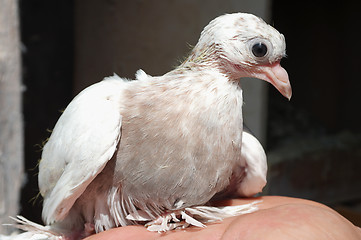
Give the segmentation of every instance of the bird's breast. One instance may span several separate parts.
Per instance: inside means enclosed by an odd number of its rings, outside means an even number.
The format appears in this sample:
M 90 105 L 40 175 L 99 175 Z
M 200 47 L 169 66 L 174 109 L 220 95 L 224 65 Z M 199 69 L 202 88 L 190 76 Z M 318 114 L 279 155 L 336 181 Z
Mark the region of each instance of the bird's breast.
M 127 101 L 122 110 L 122 135 L 117 154 L 116 173 L 117 181 L 121 182 L 123 190 L 137 198 L 144 196 L 156 198 L 168 198 L 171 205 L 180 199 L 190 205 L 207 201 L 217 192 L 223 189 L 228 183 L 233 166 L 240 157 L 240 150 L 242 130 L 242 92 L 238 87 L 230 84 L 225 86 L 216 82 L 209 83 L 185 82 L 183 87 L 182 83 L 172 84 L 155 84 L 138 89 L 129 89 Z

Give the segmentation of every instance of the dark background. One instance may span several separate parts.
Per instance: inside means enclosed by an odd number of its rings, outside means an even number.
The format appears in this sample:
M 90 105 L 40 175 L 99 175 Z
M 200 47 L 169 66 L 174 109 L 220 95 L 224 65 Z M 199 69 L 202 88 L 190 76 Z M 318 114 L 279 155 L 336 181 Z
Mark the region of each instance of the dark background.
M 267 131 L 267 151 L 272 159 L 287 159 L 270 165 L 270 176 L 268 193 L 308 198 L 330 204 L 345 204 L 353 207 L 361 201 L 361 178 L 359 174 L 361 170 L 361 143 L 360 139 L 361 129 L 361 113 L 360 109 L 361 95 L 360 58 L 361 54 L 360 1 L 344 1 L 338 2 L 273 0 L 271 23 L 286 37 L 288 58 L 281 62 L 289 74 L 293 90 L 293 96 L 290 102 L 286 101 L 273 88 L 269 89 Z M 22 215 L 36 222 L 40 222 L 42 199 L 38 198 L 37 175 L 37 163 L 40 158 L 42 144 L 49 135 L 48 129 L 52 129 L 64 108 L 71 101 L 74 91 L 74 3 L 70 0 L 55 1 L 39 0 L 20 0 L 21 31 L 23 48 L 23 83 L 26 87 L 24 95 L 25 145 L 25 161 L 28 180 L 22 191 Z

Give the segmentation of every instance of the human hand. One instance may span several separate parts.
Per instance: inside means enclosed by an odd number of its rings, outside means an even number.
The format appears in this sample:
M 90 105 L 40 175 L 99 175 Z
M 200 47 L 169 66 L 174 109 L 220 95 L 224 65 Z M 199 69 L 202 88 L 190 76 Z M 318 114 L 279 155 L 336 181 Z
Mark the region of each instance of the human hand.
M 275 196 L 268 196 L 255 199 L 238 199 L 223 201 L 216 204 L 221 205 L 239 205 L 249 203 L 256 200 L 263 200 L 258 205 L 260 209 L 256 212 L 235 217 L 227 218 L 220 222 L 208 224 L 206 228 L 201 228 L 191 227 L 184 229 L 175 230 L 164 233 L 151 232 L 142 226 L 129 226 L 116 228 L 90 236 L 85 240 L 100 240 L 104 239 L 111 240 L 134 239 L 151 240 L 200 239 L 214 240 L 229 239 L 254 240 L 258 239 L 269 240 L 297 239 L 337 240 L 354 240 L 361 239 L 361 230 L 333 210 L 319 203 L 301 199 Z

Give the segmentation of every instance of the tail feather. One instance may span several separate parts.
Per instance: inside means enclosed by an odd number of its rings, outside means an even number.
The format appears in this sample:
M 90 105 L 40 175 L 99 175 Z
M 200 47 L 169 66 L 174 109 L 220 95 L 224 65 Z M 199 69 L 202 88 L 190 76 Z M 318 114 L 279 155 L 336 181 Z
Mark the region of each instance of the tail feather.
M 255 201 L 248 204 L 233 206 L 218 207 L 206 206 L 197 206 L 173 211 L 163 214 L 154 220 L 147 223 L 145 226 L 150 231 L 164 232 L 178 228 L 185 228 L 190 225 L 203 228 L 206 227 L 205 223 L 220 221 L 225 218 L 250 213 L 258 210 L 257 204 L 262 201 Z M 16 218 L 11 217 L 17 224 L 8 224 L 24 231 L 24 233 L 9 235 L 11 236 L 4 236 L 0 235 L 0 240 L 64 240 L 79 239 L 79 233 L 74 233 L 68 234 L 52 226 L 43 226 L 33 222 L 21 216 L 17 216 Z M 139 212 L 136 214 L 130 214 L 127 216 L 127 220 L 144 222 L 151 219 L 149 215 Z
M 258 210 L 257 204 L 261 202 L 262 201 L 255 201 L 248 204 L 239 205 L 233 206 L 215 207 L 209 206 L 197 206 L 189 208 L 186 208 L 185 211 L 189 212 L 194 217 L 198 219 L 204 223 L 210 222 L 219 221 L 225 218 L 241 215 L 253 212 L 257 210 Z
M 12 226 L 19 229 L 25 231 L 22 233 L 15 233 L 11 235 L 8 236 L 0 235 L 0 240 L 64 240 L 66 239 L 63 234 L 57 232 L 49 226 L 44 226 L 33 222 L 29 220 L 24 217 L 18 215 L 16 218 L 12 217 L 9 217 L 16 222 L 14 223 L 16 224 L 3 224 L 5 225 Z

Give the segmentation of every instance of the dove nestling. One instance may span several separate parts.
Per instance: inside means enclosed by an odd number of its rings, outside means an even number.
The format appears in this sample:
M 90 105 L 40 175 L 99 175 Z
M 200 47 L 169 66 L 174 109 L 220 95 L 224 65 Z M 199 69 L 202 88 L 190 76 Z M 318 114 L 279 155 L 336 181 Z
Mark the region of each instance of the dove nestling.
M 243 77 L 255 77 L 269 82 L 287 98 L 291 98 L 291 88 L 287 73 L 280 65 L 280 61 L 285 55 L 285 37 L 261 19 L 251 14 L 235 13 L 223 15 L 211 21 L 203 30 L 199 40 L 187 59 L 175 69 L 161 76 L 151 77 L 141 70 L 137 72 L 135 80 L 129 81 L 114 75 L 85 89 L 72 100 L 60 117 L 43 149 L 39 170 L 39 188 L 44 200 L 42 215 L 45 223 L 65 233 L 91 231 L 100 232 L 114 227 L 134 224 L 140 221 L 153 221 L 148 226 L 160 224 L 165 228 L 154 228 L 159 231 L 172 229 L 171 222 L 177 222 L 176 215 L 181 214 L 187 223 L 199 226 L 203 224 L 190 216 L 200 214 L 211 214 L 213 210 L 202 210 L 201 206 L 218 194 L 229 189 L 235 174 L 244 174 L 237 181 L 242 187 L 232 186 L 241 195 L 251 195 L 261 191 L 265 183 L 265 157 L 262 147 L 258 156 L 262 158 L 259 162 L 247 163 L 247 153 L 242 160 L 242 134 L 243 128 L 242 109 L 243 99 L 239 79 Z

